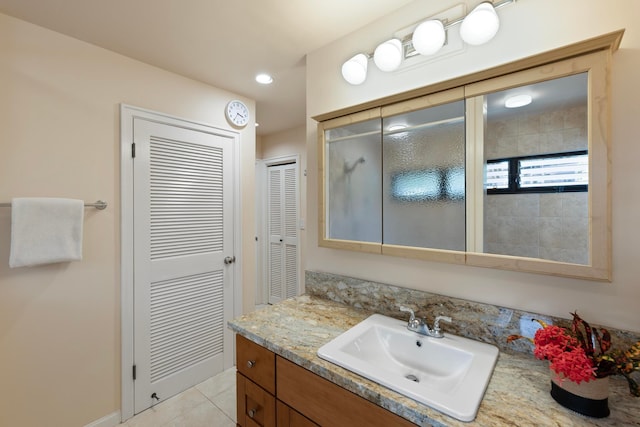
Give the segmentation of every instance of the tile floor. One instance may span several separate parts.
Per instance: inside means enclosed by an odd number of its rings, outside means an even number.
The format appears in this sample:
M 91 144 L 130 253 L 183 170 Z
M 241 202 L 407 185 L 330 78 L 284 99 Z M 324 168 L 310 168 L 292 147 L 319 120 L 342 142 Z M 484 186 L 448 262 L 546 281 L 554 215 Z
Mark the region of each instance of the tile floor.
M 120 424 L 120 427 L 236 427 L 236 368 L 233 367 L 173 397 L 166 400 Z

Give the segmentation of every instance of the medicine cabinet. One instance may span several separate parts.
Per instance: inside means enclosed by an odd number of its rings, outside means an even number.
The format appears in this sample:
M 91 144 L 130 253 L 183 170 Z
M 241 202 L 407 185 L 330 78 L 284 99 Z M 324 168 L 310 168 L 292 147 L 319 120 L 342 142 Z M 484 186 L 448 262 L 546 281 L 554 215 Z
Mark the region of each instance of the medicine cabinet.
M 428 260 L 607 281 L 611 279 L 610 137 L 609 74 L 612 53 L 618 48 L 623 30 L 475 74 L 317 117 L 319 156 L 319 246 Z

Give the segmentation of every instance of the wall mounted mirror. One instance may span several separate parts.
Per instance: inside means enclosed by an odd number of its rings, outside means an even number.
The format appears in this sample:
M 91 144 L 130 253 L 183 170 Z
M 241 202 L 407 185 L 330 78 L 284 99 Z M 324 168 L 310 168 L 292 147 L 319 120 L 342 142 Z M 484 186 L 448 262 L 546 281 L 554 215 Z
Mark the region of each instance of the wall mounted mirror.
M 475 82 L 472 75 L 465 84 L 319 123 L 319 144 L 321 164 L 320 221 L 319 245 L 323 246 L 439 261 L 599 280 L 611 280 L 610 208 L 609 119 L 607 75 L 613 47 L 606 45 L 583 54 L 530 67 L 530 62 L 511 64 L 511 71 L 487 79 L 486 72 Z
M 487 253 L 544 259 L 585 265 L 589 265 L 589 204 L 588 105 L 588 73 L 585 72 L 492 93 L 485 96 L 486 102 L 484 145 L 484 160 L 485 178 L 484 191 L 483 252 Z

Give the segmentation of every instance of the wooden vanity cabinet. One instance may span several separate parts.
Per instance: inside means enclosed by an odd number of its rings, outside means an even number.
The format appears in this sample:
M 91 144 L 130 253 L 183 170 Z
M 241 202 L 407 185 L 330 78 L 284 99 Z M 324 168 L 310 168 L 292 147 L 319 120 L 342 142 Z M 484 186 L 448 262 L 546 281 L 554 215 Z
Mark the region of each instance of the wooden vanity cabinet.
M 237 424 L 242 427 L 312 427 L 327 426 L 333 427 L 365 425 L 369 427 L 410 427 L 415 425 L 385 409 L 279 356 L 242 336 L 236 335 L 237 392 Z
M 236 339 L 237 394 L 237 424 L 244 427 L 276 427 L 276 415 L 275 392 L 276 388 L 275 377 L 275 354 L 263 347 L 237 334 Z

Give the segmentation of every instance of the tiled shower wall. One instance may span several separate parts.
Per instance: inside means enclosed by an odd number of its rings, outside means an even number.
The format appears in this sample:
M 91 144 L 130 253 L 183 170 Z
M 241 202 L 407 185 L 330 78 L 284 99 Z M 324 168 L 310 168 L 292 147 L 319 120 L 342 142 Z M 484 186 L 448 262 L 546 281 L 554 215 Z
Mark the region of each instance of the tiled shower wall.
M 490 253 L 539 258 L 582 264 L 589 264 L 589 246 L 588 192 L 577 193 L 497 194 L 485 196 L 484 211 L 484 251 Z M 587 109 L 583 105 L 558 110 L 527 114 L 487 121 L 485 140 L 485 156 L 486 160 L 583 150 L 588 150 L 587 125 Z

